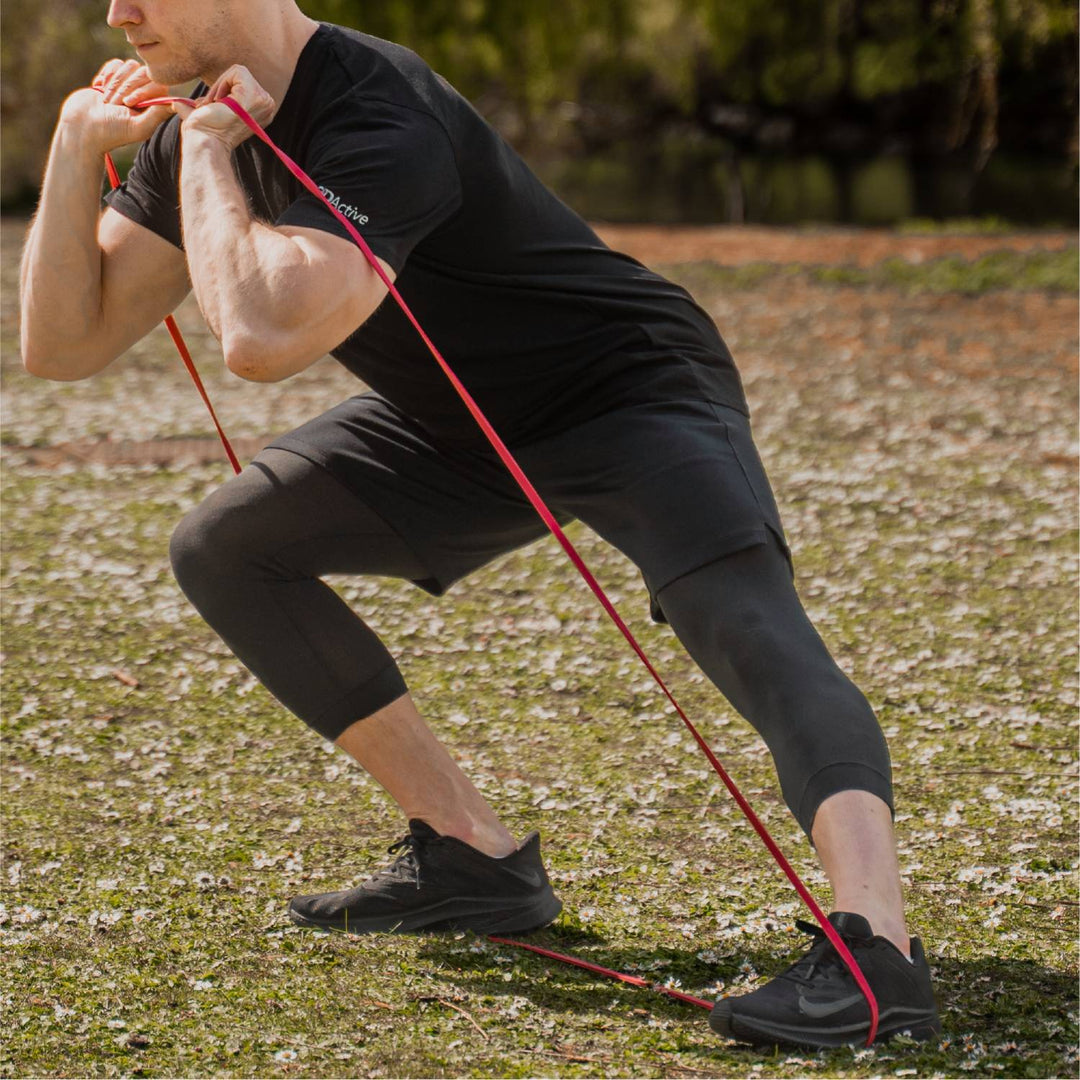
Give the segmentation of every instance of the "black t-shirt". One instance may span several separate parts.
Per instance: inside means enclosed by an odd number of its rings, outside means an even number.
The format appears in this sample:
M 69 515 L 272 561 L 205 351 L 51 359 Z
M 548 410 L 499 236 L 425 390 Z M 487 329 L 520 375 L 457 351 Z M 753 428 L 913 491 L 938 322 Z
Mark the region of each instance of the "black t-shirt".
M 587 224 L 542 185 L 522 160 L 464 98 L 408 49 L 349 29 L 322 23 L 305 46 L 268 135 L 306 171 L 398 275 L 397 286 L 431 337 L 508 443 L 526 443 L 623 404 L 659 397 L 694 396 L 748 411 L 738 372 L 712 321 L 684 290 L 603 244 Z M 428 351 L 390 297 L 332 355 L 370 386 L 443 439 L 472 442 L 481 435 Z M 112 208 L 181 247 L 178 182 L 180 158 L 179 117 L 164 123 L 140 150 L 125 184 L 107 198 Z M 263 143 L 251 137 L 234 154 L 234 166 L 254 216 L 269 223 L 318 228 L 347 238 L 343 225 L 298 183 Z

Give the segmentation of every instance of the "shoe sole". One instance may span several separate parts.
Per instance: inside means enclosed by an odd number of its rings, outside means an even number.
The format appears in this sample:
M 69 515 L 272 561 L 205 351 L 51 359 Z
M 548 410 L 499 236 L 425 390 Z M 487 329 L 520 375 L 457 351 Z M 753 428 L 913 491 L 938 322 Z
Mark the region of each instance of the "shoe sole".
M 733 1014 L 731 1001 L 723 999 L 716 1003 L 710 1015 L 710 1027 L 721 1036 L 759 1045 L 774 1045 L 780 1043 L 800 1047 L 823 1048 L 865 1044 L 867 1029 L 865 1023 L 844 1028 L 815 1028 L 807 1026 L 792 1027 L 771 1024 L 759 1018 L 749 1018 Z M 907 1016 L 898 1019 L 889 1014 L 896 1010 L 886 1010 L 880 1018 L 874 1045 L 878 1045 L 893 1037 L 904 1034 L 919 1042 L 928 1041 L 940 1034 L 940 1022 L 936 1013 L 923 1013 L 912 1018 L 910 1010 L 903 1010 Z
M 304 915 L 290 904 L 286 914 L 296 925 L 338 931 L 351 934 L 438 932 L 467 930 L 482 934 L 521 933 L 542 928 L 552 922 L 562 910 L 561 902 L 551 890 L 526 903 L 508 909 L 506 902 L 483 898 L 454 897 L 423 909 L 413 910 L 401 916 L 381 916 L 359 919 L 321 920 Z

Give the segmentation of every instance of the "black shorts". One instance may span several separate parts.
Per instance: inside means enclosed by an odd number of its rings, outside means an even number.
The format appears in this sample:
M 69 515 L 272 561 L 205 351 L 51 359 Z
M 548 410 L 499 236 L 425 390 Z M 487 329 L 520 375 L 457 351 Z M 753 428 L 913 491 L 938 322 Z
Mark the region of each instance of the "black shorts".
M 616 409 L 551 437 L 513 448 L 514 456 L 562 524 L 578 518 L 636 563 L 649 589 L 654 619 L 664 621 L 655 596 L 669 583 L 727 554 L 767 541 L 770 529 L 777 537 L 791 566 L 791 557 L 770 485 L 753 442 L 748 418 L 733 408 L 701 400 L 662 400 Z M 426 567 L 429 575 L 415 583 L 435 595 L 502 554 L 543 537 L 548 531 L 493 451 L 484 445 L 442 443 L 375 393 L 349 399 L 270 445 L 296 453 L 325 468 L 381 517 Z

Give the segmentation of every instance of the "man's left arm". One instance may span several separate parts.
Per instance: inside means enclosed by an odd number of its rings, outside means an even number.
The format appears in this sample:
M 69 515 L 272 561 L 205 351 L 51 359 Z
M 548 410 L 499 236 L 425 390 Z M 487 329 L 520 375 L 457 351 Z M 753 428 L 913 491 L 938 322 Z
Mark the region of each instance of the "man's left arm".
M 183 232 L 193 290 L 210 329 L 222 344 L 227 367 L 242 378 L 263 383 L 283 380 L 305 369 L 355 332 L 381 304 L 388 291 L 356 244 L 322 230 L 287 225 L 273 226 L 253 219 L 233 169 L 230 154 L 251 133 L 227 106 L 208 104 L 184 112 L 180 192 Z M 208 103 L 231 95 L 265 126 L 273 112 L 274 103 L 243 68 L 232 68 L 220 78 L 206 98 Z M 389 265 L 379 260 L 391 281 L 396 275 Z

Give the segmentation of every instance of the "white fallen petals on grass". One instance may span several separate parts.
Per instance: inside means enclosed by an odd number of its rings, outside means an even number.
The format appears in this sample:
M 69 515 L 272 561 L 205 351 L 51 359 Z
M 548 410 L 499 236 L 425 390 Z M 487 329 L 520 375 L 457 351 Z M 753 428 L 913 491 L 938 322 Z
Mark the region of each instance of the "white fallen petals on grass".
M 656 1047 L 628 1047 L 624 1015 L 632 991 L 600 992 L 592 1007 L 532 994 L 562 970 L 470 937 L 452 943 L 327 938 L 280 924 L 286 896 L 341 887 L 383 861 L 394 834 L 375 786 L 331 744 L 309 737 L 247 674 L 181 595 L 168 566 L 169 535 L 179 518 L 229 478 L 228 465 L 41 468 L 7 445 L 4 578 L 7 672 L 4 781 L 14 822 L 0 915 L 10 1000 L 41 1006 L 6 1005 L 14 1061 L 51 1033 L 56 1070 L 79 1075 L 78 1044 L 94 1038 L 128 1070 L 102 1031 L 110 1012 L 137 1000 L 161 1047 L 220 1046 L 238 1057 L 211 1066 L 231 1073 L 267 1071 L 376 1075 L 389 1038 L 420 995 L 461 1001 L 485 1028 L 503 1017 L 535 1047 L 595 1059 L 594 1071 L 656 1072 Z M 679 1047 L 661 1062 L 672 1075 L 703 1068 L 691 1039 L 705 1039 L 719 1071 L 903 1075 L 1010 1075 L 1075 1075 L 1074 1031 L 1027 1020 L 1075 957 L 1075 479 L 1073 462 L 1045 463 L 1042 454 L 1075 454 L 1074 324 L 1044 318 L 1065 301 L 1041 296 L 908 297 L 897 291 L 809 289 L 794 277 L 784 289 L 712 290 L 708 304 L 735 348 L 755 412 L 755 433 L 794 546 L 800 593 L 840 665 L 866 693 L 888 734 L 896 768 L 899 837 L 913 918 L 935 956 L 951 1029 L 974 1028 L 973 1036 L 920 1048 L 753 1059 L 678 1017 Z M 743 993 L 783 968 L 808 942 L 791 924 L 807 917 L 707 765 L 548 541 L 480 573 L 444 601 L 389 580 L 337 578 L 331 582 L 401 657 L 439 732 L 518 835 L 539 826 L 551 875 L 566 903 L 565 928 L 595 931 L 595 959 L 619 968 L 628 954 L 651 979 L 677 974 L 707 997 Z M 53 385 L 11 370 L 4 405 L 9 443 L 213 433 L 162 339 L 85 384 Z M 651 626 L 638 572 L 579 525 L 573 537 L 665 675 L 819 900 L 828 895 L 811 849 L 784 807 L 762 742 L 691 666 L 668 629 Z M 290 428 L 346 396 L 356 384 L 332 363 L 266 390 L 227 375 L 207 338 L 196 340 L 227 428 L 252 434 Z M 413 1039 L 412 1067 L 459 1073 L 483 1069 L 472 1034 L 453 1017 L 455 1033 Z M 251 978 L 267 981 L 291 1021 L 321 1040 L 302 1047 L 250 1009 Z M 192 906 L 210 895 L 220 916 L 251 914 L 253 934 L 186 936 Z M 334 985 L 356 994 L 362 1020 L 335 1032 L 318 1027 L 321 1003 Z M 952 361 L 973 344 L 985 349 L 985 370 L 961 370 Z M 191 976 L 177 977 L 171 935 L 183 934 Z M 1018 337 L 998 336 L 993 319 L 1011 307 Z M 1006 1012 L 1017 1017 L 1016 1044 L 999 1028 Z M 788 287 L 802 293 L 801 310 L 783 311 Z M 578 1069 L 532 1057 L 534 1071 Z
M 94 929 L 107 929 L 116 925 L 124 916 L 124 911 L 116 909 L 108 910 L 96 910 L 91 912 L 87 919 L 87 924 Z
M 984 866 L 975 865 L 958 870 L 956 874 L 956 879 L 961 882 L 965 883 L 972 882 L 981 882 L 992 876 L 995 872 L 997 868 Z
M 518 996 L 514 996 L 509 1006 L 504 1010 L 504 1014 L 512 1018 L 518 1017 L 523 1010 L 528 1011 L 531 1007 L 531 1002 L 526 998 Z
M 1049 827 L 1055 827 L 1062 824 L 1061 807 L 1057 802 L 1049 799 L 1027 798 L 1011 799 L 1004 807 L 1004 812 L 1010 816 L 1020 821 L 1040 820 L 1043 824 Z
M 22 926 L 32 925 L 40 922 L 46 917 L 42 911 L 30 905 L 18 905 L 11 910 L 10 920 L 13 925 Z M 5 922 L 6 908 L 0 918 L 0 923 Z

